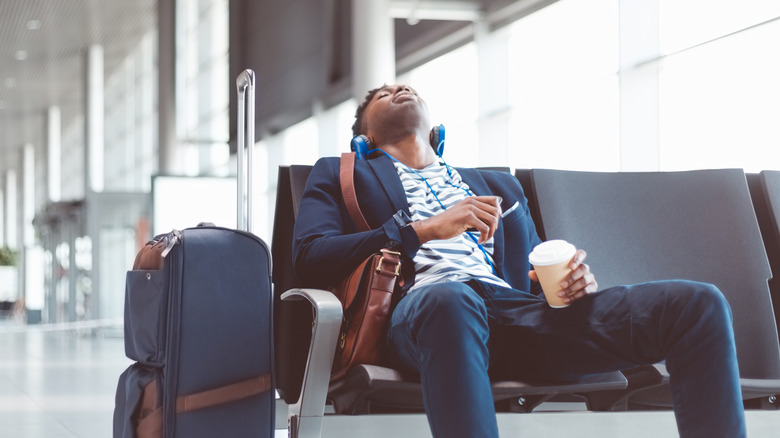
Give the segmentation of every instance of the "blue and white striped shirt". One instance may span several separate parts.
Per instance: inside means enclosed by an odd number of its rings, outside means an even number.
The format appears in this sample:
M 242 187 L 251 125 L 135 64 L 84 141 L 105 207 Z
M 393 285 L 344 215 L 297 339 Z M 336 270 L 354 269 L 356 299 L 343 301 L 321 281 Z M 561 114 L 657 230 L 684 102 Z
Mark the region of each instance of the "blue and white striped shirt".
M 486 260 L 486 255 L 466 232 L 453 238 L 445 240 L 434 240 L 424 243 L 418 251 L 413 260 L 415 268 L 415 283 L 409 292 L 421 286 L 444 281 L 454 281 L 463 282 L 473 279 L 477 279 L 502 286 L 509 287 L 507 283 L 495 275 L 491 266 Z M 412 220 L 422 220 L 436 215 L 453 206 L 471 194 L 470 189 L 454 168 L 447 168 L 443 161 L 439 160 L 426 168 L 414 171 L 399 162 L 394 163 L 405 191 Z M 493 238 L 481 244 L 493 264 Z M 473 232 L 474 237 L 478 237 L 479 232 Z M 435 190 L 435 195 L 430 190 Z

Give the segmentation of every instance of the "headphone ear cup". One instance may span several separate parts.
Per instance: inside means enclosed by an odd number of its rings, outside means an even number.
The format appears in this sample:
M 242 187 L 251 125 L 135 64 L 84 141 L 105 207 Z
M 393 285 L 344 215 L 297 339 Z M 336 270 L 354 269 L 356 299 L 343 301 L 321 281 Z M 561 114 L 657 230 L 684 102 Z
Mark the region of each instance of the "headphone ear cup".
M 430 136 L 430 142 L 431 146 L 436 154 L 441 157 L 443 155 L 445 134 L 445 130 L 444 125 L 441 124 L 432 128 Z
M 363 160 L 367 158 L 368 152 L 371 148 L 371 143 L 368 137 L 364 135 L 358 135 L 353 138 L 350 145 L 352 151 L 356 153 L 357 159 Z

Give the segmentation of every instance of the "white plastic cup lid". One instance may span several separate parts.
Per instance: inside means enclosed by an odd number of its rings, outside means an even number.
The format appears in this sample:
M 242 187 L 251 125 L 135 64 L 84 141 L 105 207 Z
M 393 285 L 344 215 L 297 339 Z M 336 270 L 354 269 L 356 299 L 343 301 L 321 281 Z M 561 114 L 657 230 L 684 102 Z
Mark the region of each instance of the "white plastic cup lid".
M 574 255 L 576 248 L 570 243 L 564 240 L 555 239 L 543 242 L 537 245 L 529 255 L 529 262 L 535 266 L 544 266 L 551 265 L 570 260 Z

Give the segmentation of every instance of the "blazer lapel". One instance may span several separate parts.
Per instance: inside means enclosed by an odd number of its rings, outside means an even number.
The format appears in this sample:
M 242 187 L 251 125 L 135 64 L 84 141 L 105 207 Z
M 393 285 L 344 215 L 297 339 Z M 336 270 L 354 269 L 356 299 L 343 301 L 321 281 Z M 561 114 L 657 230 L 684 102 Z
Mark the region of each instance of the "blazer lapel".
M 404 210 L 409 215 L 408 203 L 403 186 L 401 182 L 396 169 L 392 161 L 384 155 L 367 161 L 370 167 L 373 171 L 392 207 L 392 211 Z

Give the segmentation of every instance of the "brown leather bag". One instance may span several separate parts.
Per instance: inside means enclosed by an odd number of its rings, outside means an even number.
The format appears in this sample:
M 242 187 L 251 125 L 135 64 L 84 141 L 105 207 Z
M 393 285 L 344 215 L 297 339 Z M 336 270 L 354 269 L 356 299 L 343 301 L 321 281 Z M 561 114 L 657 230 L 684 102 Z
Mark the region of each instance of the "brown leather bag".
M 181 232 L 177 230 L 173 230 L 169 233 L 163 234 L 156 236 L 142 247 L 136 255 L 133 265 L 133 270 L 162 270 L 164 266 L 164 258 L 176 243 L 180 240 Z
M 400 276 L 401 268 L 400 253 L 386 248 L 367 258 L 344 279 L 330 290 L 341 301 L 343 308 L 343 321 L 331 374 L 331 379 L 338 379 L 354 366 L 362 364 L 371 365 L 381 365 L 386 336 L 393 304 L 393 294 L 402 283 Z M 354 187 L 354 153 L 342 154 L 340 174 L 342 193 L 350 215 L 361 231 L 371 230 L 359 209 Z
M 166 243 L 161 239 L 155 238 L 144 245 L 137 253 L 133 265 L 133 270 L 159 270 L 163 269 L 164 261 L 162 254 L 166 247 Z

